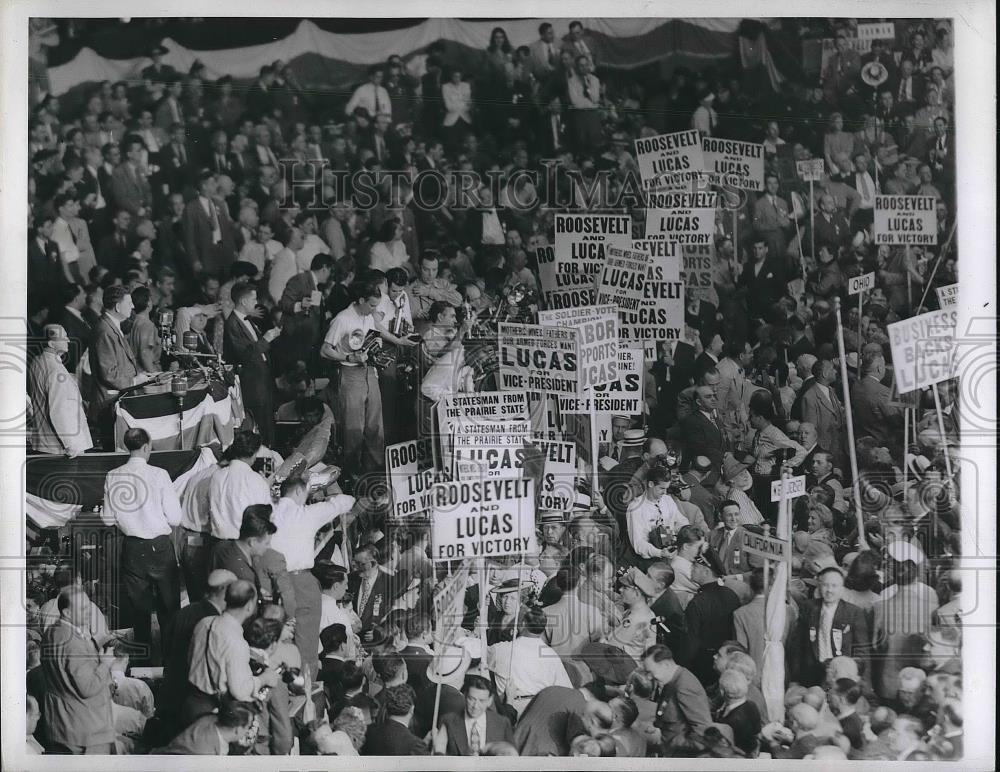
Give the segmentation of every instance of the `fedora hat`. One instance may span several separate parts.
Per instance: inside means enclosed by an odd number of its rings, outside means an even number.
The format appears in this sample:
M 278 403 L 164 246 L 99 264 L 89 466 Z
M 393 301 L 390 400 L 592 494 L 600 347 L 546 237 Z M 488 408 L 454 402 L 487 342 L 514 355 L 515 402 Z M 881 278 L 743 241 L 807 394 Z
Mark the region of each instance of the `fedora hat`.
M 426 676 L 429 681 L 436 684 L 443 683 L 465 673 L 468 669 L 472 659 L 469 650 L 462 645 L 449 644 L 433 657 L 426 670 Z

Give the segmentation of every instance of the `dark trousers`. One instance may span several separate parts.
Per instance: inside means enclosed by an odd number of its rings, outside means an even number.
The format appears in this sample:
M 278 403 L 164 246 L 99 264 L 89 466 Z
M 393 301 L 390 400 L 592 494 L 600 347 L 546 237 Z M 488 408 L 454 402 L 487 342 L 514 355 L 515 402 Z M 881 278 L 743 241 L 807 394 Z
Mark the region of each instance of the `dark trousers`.
M 207 580 L 212 539 L 211 535 L 183 529 L 181 538 L 182 544 L 180 555 L 181 569 L 190 604 L 194 603 L 204 598 L 207 591 Z
M 150 539 L 142 539 L 125 535 L 122 546 L 122 575 L 121 580 L 125 595 L 124 599 L 133 625 L 135 641 L 148 647 L 146 656 L 133 657 L 133 662 L 150 661 L 152 639 L 151 616 L 154 611 L 157 615 L 162 638 L 168 637 L 174 615 L 180 607 L 180 573 L 178 569 L 176 554 L 171 536 L 165 535 Z
M 246 411 L 252 418 L 256 427 L 256 431 L 261 437 L 264 445 L 270 448 L 273 446 L 274 438 L 274 410 L 273 405 L 270 401 L 265 403 L 251 403 L 247 402 L 244 406 Z
M 188 691 L 178 716 L 177 731 L 180 732 L 203 716 L 213 713 L 219 708 L 219 699 L 213 695 L 206 694 L 188 682 L 187 687 Z
M 319 666 L 318 655 L 321 609 L 322 602 L 320 584 L 310 570 L 288 572 L 295 592 L 295 605 L 294 614 L 296 622 L 294 636 L 294 641 L 301 654 L 303 667 L 309 667 L 314 679 L 318 672 Z

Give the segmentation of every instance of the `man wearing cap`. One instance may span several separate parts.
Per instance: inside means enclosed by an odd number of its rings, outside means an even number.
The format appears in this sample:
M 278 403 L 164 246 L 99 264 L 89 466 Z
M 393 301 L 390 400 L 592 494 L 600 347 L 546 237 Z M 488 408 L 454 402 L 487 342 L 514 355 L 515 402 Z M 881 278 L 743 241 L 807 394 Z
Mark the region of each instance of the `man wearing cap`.
M 430 661 L 425 672 L 426 678 L 429 683 L 417 692 L 414 727 L 419 736 L 425 736 L 432 728 L 434 705 L 437 691 L 440 684 L 439 721 L 444 715 L 453 714 L 462 715 L 465 708 L 465 700 L 461 690 L 472 659 L 472 649 L 481 649 L 480 639 L 471 639 L 461 638 L 439 650 Z
M 841 599 L 844 585 L 844 575 L 841 569 L 834 564 L 820 570 L 816 577 L 819 598 L 807 602 L 801 610 L 795 641 L 789 643 L 790 670 L 794 663 L 798 665 L 798 680 L 805 685 L 818 685 L 824 682 L 826 664 L 834 657 L 844 655 L 856 658 L 865 663 L 864 671 L 866 679 L 870 679 L 869 659 L 871 652 L 871 639 L 867 617 L 863 610 Z
M 559 552 L 560 554 L 568 548 L 568 540 L 566 524 L 566 513 L 553 510 L 541 511 L 539 522 L 540 535 L 539 540 L 542 544 L 541 555 L 550 552 Z
M 94 444 L 88 426 L 81 393 L 76 378 L 68 372 L 62 361 L 69 350 L 70 340 L 62 325 L 46 325 L 43 329 L 45 337 L 45 349 L 29 363 L 27 378 L 28 393 L 34 413 L 30 440 L 32 449 L 37 453 L 63 454 L 72 458 L 91 448 Z
M 355 502 L 354 497 L 335 492 L 323 502 L 307 505 L 308 488 L 304 480 L 295 476 L 281 483 L 281 497 L 273 509 L 271 519 L 276 528 L 270 547 L 284 556 L 287 570 L 295 594 L 295 642 L 302 656 L 303 663 L 310 666 L 315 674 L 318 665 L 316 654 L 320 630 L 321 594 L 319 583 L 313 574 L 315 537 L 319 530 L 350 511 Z M 332 487 L 336 492 L 340 487 Z
M 124 443 L 130 458 L 122 465 L 108 472 L 105 479 L 102 518 L 106 525 L 116 525 L 124 536 L 121 554 L 122 585 L 131 610 L 136 642 L 152 647 L 151 613 L 155 611 L 160 629 L 169 633 L 173 617 L 180 608 L 180 576 L 172 533 L 180 524 L 182 516 L 180 501 L 167 471 L 147 463 L 153 448 L 150 436 L 145 430 L 133 428 L 124 433 Z
M 895 699 L 899 688 L 899 674 L 907 666 L 915 667 L 920 665 L 931 628 L 933 614 L 938 608 L 937 594 L 932 588 L 920 581 L 922 567 L 926 560 L 924 553 L 916 543 L 896 539 L 888 544 L 887 578 L 889 583 L 874 604 L 874 644 L 879 666 L 873 681 L 876 692 L 885 700 Z
M 203 618 L 218 616 L 226 607 L 226 589 L 238 579 L 232 572 L 224 569 L 217 569 L 208 574 L 207 581 L 207 591 L 204 597 L 180 609 L 175 616 L 171 633 L 163 638 L 164 667 L 160 693 L 157 698 L 157 715 L 165 723 L 165 728 L 175 728 L 178 712 L 185 697 L 189 655 L 192 635 L 195 628 Z

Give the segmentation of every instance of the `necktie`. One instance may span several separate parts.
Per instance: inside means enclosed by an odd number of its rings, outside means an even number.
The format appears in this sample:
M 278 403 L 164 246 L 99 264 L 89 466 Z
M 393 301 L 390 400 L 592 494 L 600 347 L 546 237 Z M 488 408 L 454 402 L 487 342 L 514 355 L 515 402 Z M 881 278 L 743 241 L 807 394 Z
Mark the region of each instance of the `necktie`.
M 245 317 L 244 320 L 245 324 L 249 331 L 252 337 L 255 342 L 259 339 L 256 329 L 249 317 Z
M 593 101 L 590 91 L 590 81 L 588 75 L 583 82 L 583 93 L 585 98 L 589 100 Z
M 613 446 L 612 455 L 612 459 L 617 461 L 619 458 L 619 447 L 617 444 Z
M 213 231 L 213 243 L 217 244 L 221 242 L 221 228 L 217 210 L 213 201 L 209 200 L 209 208 Z
M 475 721 L 472 725 L 469 736 L 469 740 L 470 752 L 474 755 L 478 756 L 479 754 L 481 743 L 481 739 L 478 727 L 478 721 Z
M 375 92 L 375 114 L 376 116 L 382 112 L 381 101 L 380 96 L 379 89 L 376 85 L 374 88 Z
M 67 222 L 67 228 L 69 232 L 74 245 L 78 245 L 78 240 L 76 235 L 74 232 L 71 224 Z
M 224 156 L 220 154 L 217 157 L 217 170 L 221 172 L 227 170 L 226 161 Z
M 359 615 L 363 614 L 368 601 L 371 589 L 370 585 L 366 579 L 362 579 L 360 596 L 357 611 Z
M 555 56 L 553 48 L 551 43 L 547 44 L 548 58 L 548 62 L 550 66 L 554 66 L 555 62 Z

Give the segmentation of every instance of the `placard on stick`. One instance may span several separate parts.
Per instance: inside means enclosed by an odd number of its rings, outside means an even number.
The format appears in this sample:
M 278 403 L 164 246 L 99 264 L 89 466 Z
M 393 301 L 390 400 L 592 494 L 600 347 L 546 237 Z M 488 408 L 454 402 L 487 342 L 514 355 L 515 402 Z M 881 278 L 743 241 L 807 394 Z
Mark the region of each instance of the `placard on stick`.
M 623 415 L 640 415 L 643 411 L 643 350 L 640 344 L 635 343 L 620 346 L 618 350 L 618 379 L 606 385 L 595 387 L 589 396 L 581 398 L 560 396 L 559 401 L 559 413 L 574 414 L 585 414 L 590 412 L 590 400 L 594 399 L 594 410 L 599 413 Z
M 430 510 L 431 505 L 431 489 L 436 479 L 436 472 L 433 468 L 433 455 L 430 438 L 421 438 L 387 446 L 385 450 L 386 472 L 392 494 L 391 512 L 393 517 L 400 518 Z
M 660 241 L 635 241 L 632 248 L 654 253 L 647 265 L 646 276 L 643 286 L 642 302 L 636 310 L 620 310 L 620 317 L 619 335 L 621 342 L 675 340 L 681 339 L 684 328 L 684 284 L 680 277 L 680 246 L 675 243 Z
M 955 357 L 954 352 L 954 342 L 957 319 L 957 308 L 953 307 L 923 314 L 890 324 L 887 329 L 889 338 L 897 392 L 902 394 L 954 378 Z
M 685 245 L 706 245 L 711 244 L 714 236 L 716 209 L 718 205 L 718 193 L 703 191 L 692 193 L 670 192 L 651 192 L 646 195 L 647 203 L 645 226 L 645 240 L 664 240 Z
M 708 137 L 702 137 L 702 144 L 706 173 L 710 182 L 714 184 L 758 191 L 764 190 L 764 149 L 762 144 Z
M 934 196 L 875 195 L 874 232 L 876 244 L 903 245 L 934 245 L 938 244 L 937 233 L 937 217 Z
M 873 272 L 858 276 L 850 277 L 848 283 L 848 295 L 855 295 L 873 289 L 875 285 L 875 273 Z
M 579 365 L 579 330 L 572 328 L 548 327 L 537 325 L 501 323 L 499 329 L 500 387 L 506 391 L 536 391 L 566 394 L 578 394 L 582 392 L 582 377 Z
M 433 490 L 432 551 L 434 561 L 519 555 L 538 550 L 535 528 L 534 486 L 532 480 L 491 480 L 479 482 L 460 481 L 435 485 Z
M 571 441 L 554 441 L 535 437 L 534 443 L 542 453 L 544 460 L 544 470 L 537 497 L 537 505 L 541 509 L 569 512 L 574 506 L 578 455 L 576 443 Z
M 645 281 L 650 258 L 647 254 L 628 248 L 609 246 L 603 270 L 597 287 L 596 300 L 598 304 L 615 304 L 619 310 L 637 311 L 643 303 Z
M 703 156 L 699 132 L 695 130 L 683 131 L 636 139 L 635 143 L 637 163 L 644 188 L 648 190 L 683 184 L 697 178 L 699 173 L 704 167 Z
M 959 284 L 953 284 L 935 288 L 940 308 L 943 309 L 953 308 L 957 306 Z
M 617 380 L 618 348 L 618 307 L 612 304 L 597 306 L 542 310 L 538 313 L 540 325 L 573 328 L 579 330 L 580 348 L 580 365 L 584 390 Z
M 530 438 L 531 432 L 527 393 L 498 391 L 448 395 L 441 401 L 439 424 L 450 438 L 451 460 L 450 468 L 457 479 L 516 478 L 524 473 L 524 443 Z
M 435 648 L 439 651 L 451 643 L 458 637 L 465 611 L 464 601 L 470 575 L 470 561 L 463 561 L 462 565 L 452 575 L 445 578 L 433 594 L 433 605 L 435 617 Z

